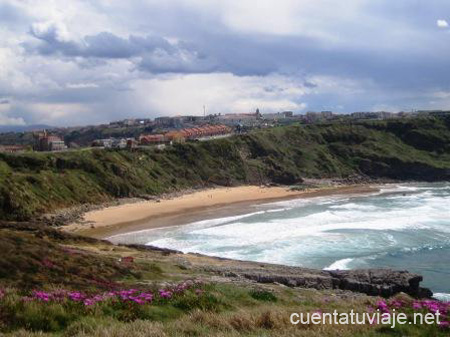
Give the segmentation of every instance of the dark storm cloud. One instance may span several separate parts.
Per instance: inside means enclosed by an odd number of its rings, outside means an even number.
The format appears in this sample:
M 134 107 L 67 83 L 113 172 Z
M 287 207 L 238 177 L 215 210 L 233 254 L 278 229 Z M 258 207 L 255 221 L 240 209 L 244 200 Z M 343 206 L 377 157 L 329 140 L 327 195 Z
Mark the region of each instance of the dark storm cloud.
M 64 39 L 63 35 L 62 28 L 57 25 L 50 25 L 44 29 L 30 28 L 30 34 L 42 42 L 37 45 L 26 45 L 30 51 L 36 51 L 42 54 L 60 54 L 65 56 L 93 58 L 106 58 L 110 59 L 129 58 L 141 55 L 159 49 L 165 50 L 171 54 L 175 49 L 168 41 L 162 38 L 154 36 L 139 37 L 131 35 L 127 38 L 123 38 L 109 32 L 102 32 L 98 34 L 85 36 L 81 42 L 77 42 L 68 39 Z
M 152 73 L 202 73 L 215 71 L 217 67 L 215 61 L 196 49 L 194 45 L 182 41 L 175 43 L 171 43 L 165 38 L 153 35 L 141 36 L 131 35 L 127 38 L 123 38 L 109 32 L 104 32 L 94 35 L 87 35 L 79 42 L 64 38 L 63 28 L 56 25 L 50 25 L 44 29 L 37 27 L 31 27 L 30 32 L 33 37 L 40 40 L 40 44 L 24 44 L 26 50 L 44 55 L 60 55 L 66 57 L 81 57 L 87 59 L 130 59 L 138 58 L 136 62 L 138 69 Z

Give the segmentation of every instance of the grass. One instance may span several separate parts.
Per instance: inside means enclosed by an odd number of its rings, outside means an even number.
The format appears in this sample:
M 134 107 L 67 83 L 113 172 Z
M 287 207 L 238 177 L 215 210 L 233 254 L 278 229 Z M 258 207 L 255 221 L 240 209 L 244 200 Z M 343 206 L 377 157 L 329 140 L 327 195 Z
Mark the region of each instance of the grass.
M 362 313 L 367 311 L 368 306 L 374 306 L 374 299 L 369 299 L 363 296 L 350 300 L 336 299 L 331 307 L 325 302 L 326 294 L 301 290 L 295 294 L 309 297 L 307 301 L 299 299 L 285 298 L 285 294 L 281 294 L 281 302 L 268 304 L 257 302 L 251 305 L 244 305 L 238 301 L 227 299 L 227 306 L 214 302 L 213 308 L 203 308 L 198 306 L 180 309 L 168 304 L 145 309 L 138 317 L 130 319 L 105 310 L 94 310 L 87 314 L 80 312 L 68 312 L 61 306 L 48 307 L 44 309 L 35 307 L 21 308 L 21 318 L 26 320 L 17 322 L 17 329 L 8 332 L 6 336 L 151 336 L 340 336 L 447 336 L 448 330 L 441 329 L 433 325 L 405 325 L 394 328 L 382 325 L 336 325 L 332 324 L 316 325 L 312 324 L 294 325 L 290 324 L 290 315 L 294 312 L 330 312 L 335 309 L 342 313 L 352 310 Z M 209 291 L 226 298 L 227 292 L 210 285 Z M 235 285 L 228 289 L 237 289 Z M 249 288 L 248 293 L 251 298 Z
M 277 301 L 277 297 L 271 292 L 265 290 L 261 290 L 257 289 L 259 290 L 254 290 L 250 292 L 250 296 L 255 299 L 259 301 L 271 302 L 275 302 Z
M 139 269 L 131 270 L 119 264 L 112 258 L 94 255 L 82 250 L 62 246 L 56 243 L 54 239 L 45 236 L 45 232 L 26 233 L 13 231 L 9 229 L 0 229 L 0 249 L 7 258 L 0 259 L 0 279 L 3 286 L 15 286 L 21 289 L 32 289 L 38 287 L 43 287 L 49 284 L 72 287 L 76 289 L 105 288 L 114 287 L 116 280 L 126 278 L 137 279 L 141 277 Z M 154 269 L 146 272 L 160 275 L 159 271 Z M 102 273 L 97 273 L 100 268 Z

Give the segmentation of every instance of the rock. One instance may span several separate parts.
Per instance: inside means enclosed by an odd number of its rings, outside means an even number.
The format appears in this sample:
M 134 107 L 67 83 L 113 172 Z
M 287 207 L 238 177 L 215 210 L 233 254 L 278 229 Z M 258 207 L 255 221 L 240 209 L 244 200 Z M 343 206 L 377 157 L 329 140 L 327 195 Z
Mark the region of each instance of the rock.
M 404 271 L 396 271 L 388 269 L 369 269 L 367 270 L 330 271 L 327 272 L 334 278 L 334 287 L 336 288 L 360 292 L 370 295 L 377 295 L 385 297 L 389 297 L 402 292 L 414 297 L 425 297 L 427 298 L 432 296 L 432 292 L 428 289 L 420 287 L 420 283 L 423 279 L 422 276 Z
M 225 267 L 210 267 L 204 269 L 220 273 L 223 277 L 242 278 L 248 279 L 260 283 L 273 283 L 282 284 L 291 287 L 311 288 L 320 290 L 327 289 L 335 289 L 344 290 L 367 294 L 367 295 L 389 297 L 400 293 L 404 293 L 416 298 L 430 298 L 433 294 L 429 289 L 420 287 L 420 283 L 423 279 L 422 276 L 404 271 L 396 271 L 388 269 L 377 269 L 338 271 L 326 271 L 295 267 L 291 267 L 278 265 L 264 264 L 264 265 L 241 261 L 235 265 L 229 264 Z
M 154 251 L 163 253 L 163 255 L 178 254 L 183 254 L 181 251 L 165 248 L 158 247 L 149 245 L 133 244 L 119 244 L 119 246 L 122 246 L 131 248 L 143 251 Z

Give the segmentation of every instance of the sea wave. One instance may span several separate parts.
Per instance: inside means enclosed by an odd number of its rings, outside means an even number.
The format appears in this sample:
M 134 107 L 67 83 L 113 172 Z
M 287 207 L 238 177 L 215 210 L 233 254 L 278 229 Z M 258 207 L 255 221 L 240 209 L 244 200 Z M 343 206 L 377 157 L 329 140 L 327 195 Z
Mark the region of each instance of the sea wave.
M 433 299 L 434 298 L 441 301 L 446 302 L 450 302 L 450 293 L 434 293 L 433 295 Z
M 348 265 L 355 259 L 351 258 L 346 258 L 344 259 L 338 260 L 331 264 L 330 266 L 323 268 L 323 270 L 347 270 L 351 269 Z

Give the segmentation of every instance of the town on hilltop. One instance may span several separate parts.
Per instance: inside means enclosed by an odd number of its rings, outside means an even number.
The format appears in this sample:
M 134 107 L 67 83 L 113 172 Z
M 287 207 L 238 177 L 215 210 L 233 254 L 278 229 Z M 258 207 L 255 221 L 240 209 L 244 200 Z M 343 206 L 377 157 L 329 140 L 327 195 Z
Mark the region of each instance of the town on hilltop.
M 382 120 L 400 118 L 411 118 L 448 115 L 450 111 L 436 110 L 420 110 L 409 112 L 400 112 L 396 113 L 383 111 L 373 112 L 355 112 L 347 114 L 337 114 L 330 111 L 313 112 L 311 111 L 304 114 L 295 114 L 291 111 L 285 111 L 274 113 L 261 113 L 259 109 L 252 113 L 242 113 L 212 114 L 201 116 L 188 115 L 184 116 L 166 116 L 153 119 L 147 118 L 132 118 L 111 122 L 107 124 L 73 127 L 53 128 L 23 132 L 9 132 L 0 134 L 0 152 L 13 153 L 32 151 L 46 152 L 63 151 L 84 148 L 106 148 L 129 149 L 152 146 L 161 149 L 168 145 L 190 141 L 203 141 L 232 136 L 230 135 L 245 133 L 253 129 L 269 128 L 282 125 L 299 124 L 332 123 L 346 123 L 359 121 Z

